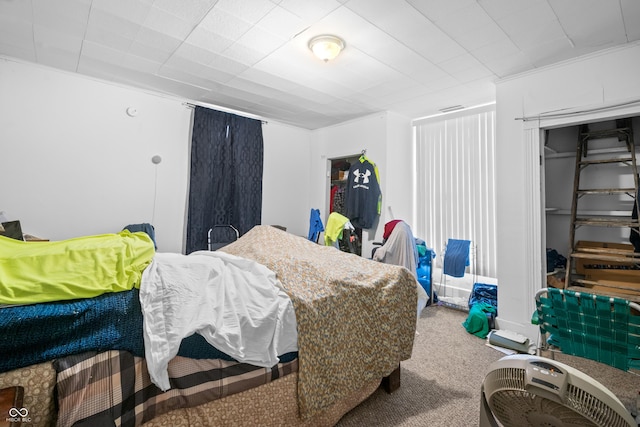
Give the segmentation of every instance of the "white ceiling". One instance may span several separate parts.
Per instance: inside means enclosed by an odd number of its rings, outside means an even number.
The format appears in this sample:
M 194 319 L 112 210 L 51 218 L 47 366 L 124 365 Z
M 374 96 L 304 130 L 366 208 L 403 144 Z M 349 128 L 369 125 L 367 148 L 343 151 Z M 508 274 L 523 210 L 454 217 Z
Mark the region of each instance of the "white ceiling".
M 415 119 L 455 105 L 472 106 L 495 100 L 494 83 L 497 79 L 610 47 L 640 40 L 640 0 L 0 0 L 0 54 L 102 79 L 171 95 L 197 104 L 212 105 L 311 129 L 327 126 L 380 111 L 392 111 Z M 307 45 L 309 39 L 325 32 L 343 37 L 347 47 L 336 60 L 325 63 L 313 57 Z

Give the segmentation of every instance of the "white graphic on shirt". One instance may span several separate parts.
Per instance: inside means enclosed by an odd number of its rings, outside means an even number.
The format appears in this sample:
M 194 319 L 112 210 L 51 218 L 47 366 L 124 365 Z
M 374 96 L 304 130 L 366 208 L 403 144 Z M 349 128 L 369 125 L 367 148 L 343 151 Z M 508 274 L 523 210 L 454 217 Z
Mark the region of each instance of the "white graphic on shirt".
M 354 170 L 355 179 L 354 177 L 354 182 L 359 183 L 359 179 L 362 178 L 363 180 L 363 184 L 368 184 L 369 182 L 369 176 L 371 175 L 371 171 L 366 169 L 365 173 L 360 173 L 359 169 Z

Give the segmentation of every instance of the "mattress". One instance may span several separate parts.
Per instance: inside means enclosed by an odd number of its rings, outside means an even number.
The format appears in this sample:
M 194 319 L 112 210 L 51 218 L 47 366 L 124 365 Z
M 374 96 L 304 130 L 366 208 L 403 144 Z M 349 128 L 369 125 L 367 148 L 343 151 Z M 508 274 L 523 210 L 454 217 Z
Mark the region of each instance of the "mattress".
M 419 285 L 414 275 L 405 268 L 373 261 L 329 247 L 318 245 L 306 239 L 269 226 L 256 226 L 238 240 L 219 250 L 254 260 L 275 272 L 294 305 L 298 327 L 299 368 L 298 373 L 298 400 L 301 419 L 308 419 L 330 407 L 367 383 L 386 376 L 396 369 L 401 361 L 411 358 L 416 325 L 417 289 Z

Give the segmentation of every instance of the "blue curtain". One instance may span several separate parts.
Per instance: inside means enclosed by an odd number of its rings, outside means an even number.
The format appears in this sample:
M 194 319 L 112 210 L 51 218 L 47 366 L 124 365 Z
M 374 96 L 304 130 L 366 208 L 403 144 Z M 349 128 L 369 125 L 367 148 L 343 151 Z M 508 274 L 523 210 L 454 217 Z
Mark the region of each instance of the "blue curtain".
M 242 235 L 261 222 L 263 158 L 263 138 L 261 121 L 196 106 L 194 113 L 191 153 L 191 162 L 186 251 L 187 254 L 197 250 L 207 249 L 207 231 L 217 225 L 233 225 Z

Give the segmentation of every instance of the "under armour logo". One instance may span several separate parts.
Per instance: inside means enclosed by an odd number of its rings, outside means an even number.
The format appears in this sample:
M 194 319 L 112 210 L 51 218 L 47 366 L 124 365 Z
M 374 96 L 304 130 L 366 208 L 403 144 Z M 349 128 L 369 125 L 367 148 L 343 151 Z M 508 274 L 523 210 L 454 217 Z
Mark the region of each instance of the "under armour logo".
M 369 176 L 371 175 L 371 171 L 367 170 L 363 173 L 360 172 L 358 168 L 354 171 L 355 179 L 354 177 L 354 182 L 359 183 L 359 179 L 361 178 L 363 179 L 363 183 L 365 184 L 369 183 Z

